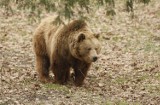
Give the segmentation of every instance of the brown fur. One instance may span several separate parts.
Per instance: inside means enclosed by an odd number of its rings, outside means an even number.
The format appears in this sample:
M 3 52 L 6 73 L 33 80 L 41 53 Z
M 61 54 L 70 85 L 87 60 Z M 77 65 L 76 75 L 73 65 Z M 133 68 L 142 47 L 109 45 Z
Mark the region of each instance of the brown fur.
M 34 49 L 36 57 L 36 69 L 38 73 L 39 77 L 42 82 L 46 82 L 50 81 L 49 74 L 49 68 L 53 71 L 55 79 L 55 81 L 61 84 L 62 84 L 66 83 L 69 79 L 70 75 L 70 70 L 71 66 L 74 70 L 75 78 L 75 84 L 78 86 L 82 85 L 83 82 L 86 76 L 88 71 L 91 64 L 91 59 L 90 55 L 96 55 L 96 53 L 94 54 L 85 54 L 85 50 L 84 47 L 88 45 L 89 47 L 93 45 L 89 44 L 90 42 L 94 43 L 93 47 L 95 46 L 99 47 L 99 44 L 97 40 L 91 31 L 89 30 L 88 29 L 87 25 L 84 21 L 80 20 L 75 20 L 70 23 L 66 25 L 62 25 L 58 26 L 54 25 L 54 22 L 55 18 L 53 17 L 49 17 L 41 22 L 41 23 L 34 33 L 33 44 L 34 42 Z M 88 41 L 82 43 L 84 44 L 84 45 L 80 47 L 81 43 L 84 39 L 88 39 Z M 85 37 L 84 35 L 78 35 L 82 33 L 82 32 L 85 33 Z M 84 52 L 83 56 L 82 52 Z M 96 52 L 96 50 L 93 51 Z

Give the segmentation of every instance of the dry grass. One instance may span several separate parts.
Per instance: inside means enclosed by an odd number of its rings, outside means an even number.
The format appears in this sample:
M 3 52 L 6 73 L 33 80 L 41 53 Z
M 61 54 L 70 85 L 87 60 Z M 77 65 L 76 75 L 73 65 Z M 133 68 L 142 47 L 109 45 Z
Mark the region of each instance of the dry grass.
M 77 104 L 100 105 L 158 105 L 160 102 L 160 10 L 160 4 L 157 0 L 153 0 L 150 4 L 145 6 L 143 5 L 135 5 L 135 18 L 131 20 L 130 14 L 126 13 L 121 2 L 116 6 L 117 15 L 114 17 L 107 17 L 103 15 L 103 8 L 100 8 L 97 12 L 93 14 L 89 14 L 91 28 L 95 31 L 102 32 L 100 40 L 101 40 L 103 48 L 101 58 L 98 62 L 93 65 L 86 79 L 84 86 L 80 87 L 76 87 L 71 83 L 65 86 L 54 84 L 42 84 L 37 80 L 37 76 L 34 67 L 34 55 L 32 49 L 32 35 L 36 27 L 40 23 L 36 22 L 30 23 L 26 17 L 25 11 L 22 12 L 15 10 L 15 14 L 9 16 L 3 15 L 4 11 L 2 8 L 0 11 L 0 71 L 1 76 L 0 87 L 0 104 L 6 105 L 11 104 L 40 105 L 51 104 L 66 105 L 70 104 L 73 105 Z

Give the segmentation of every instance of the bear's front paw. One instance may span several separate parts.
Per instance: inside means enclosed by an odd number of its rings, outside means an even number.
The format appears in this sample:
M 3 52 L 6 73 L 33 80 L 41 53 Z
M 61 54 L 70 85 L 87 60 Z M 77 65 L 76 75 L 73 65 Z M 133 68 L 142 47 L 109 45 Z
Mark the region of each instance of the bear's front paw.
M 83 85 L 83 81 L 76 81 L 75 79 L 75 86 L 79 87 Z
M 41 76 L 40 81 L 43 83 L 53 83 L 54 82 L 50 77 L 46 78 L 43 77 L 43 79 Z

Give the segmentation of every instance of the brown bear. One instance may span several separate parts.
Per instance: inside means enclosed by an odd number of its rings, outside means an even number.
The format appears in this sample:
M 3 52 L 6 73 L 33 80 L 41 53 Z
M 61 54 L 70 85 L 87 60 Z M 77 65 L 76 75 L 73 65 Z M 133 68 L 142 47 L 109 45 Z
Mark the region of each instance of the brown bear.
M 41 82 L 48 82 L 50 81 L 49 74 L 49 69 L 50 71 L 51 69 L 54 74 L 55 81 L 61 84 L 65 83 L 69 80 L 70 76 L 70 68 L 73 68 L 74 72 L 75 79 L 74 81 L 76 86 L 80 86 L 82 85 L 85 78 L 90 67 L 92 62 L 94 62 L 98 59 L 101 47 L 99 42 L 96 36 L 88 27 L 85 21 L 81 20 L 74 20 L 71 22 L 65 25 L 58 25 L 54 24 L 55 20 L 55 17 L 49 17 L 45 19 L 44 19 L 35 31 L 33 39 L 34 49 L 36 57 L 36 69 L 38 73 Z

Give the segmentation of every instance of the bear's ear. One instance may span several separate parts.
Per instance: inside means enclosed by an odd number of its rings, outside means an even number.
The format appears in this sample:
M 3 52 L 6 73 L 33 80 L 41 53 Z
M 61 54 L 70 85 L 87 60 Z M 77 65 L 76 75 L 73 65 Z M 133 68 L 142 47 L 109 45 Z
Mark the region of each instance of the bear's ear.
M 99 33 L 94 33 L 94 35 L 97 39 L 101 36 L 100 35 Z
M 78 42 L 80 42 L 84 40 L 85 38 L 85 36 L 82 32 L 78 37 Z

